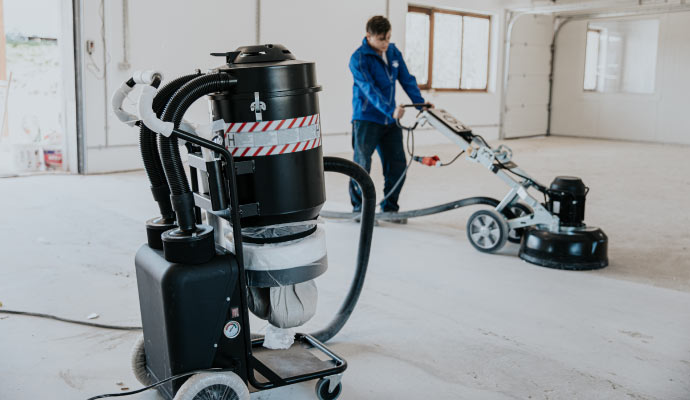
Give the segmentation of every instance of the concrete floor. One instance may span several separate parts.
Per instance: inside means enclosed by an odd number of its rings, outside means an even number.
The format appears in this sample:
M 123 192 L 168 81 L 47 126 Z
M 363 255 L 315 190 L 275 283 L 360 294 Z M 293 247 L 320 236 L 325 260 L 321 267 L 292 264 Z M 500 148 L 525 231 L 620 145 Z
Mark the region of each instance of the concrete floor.
M 348 360 L 342 399 L 416 398 L 455 399 L 690 399 L 690 217 L 685 205 L 690 196 L 690 147 L 560 138 L 509 141 L 518 164 L 545 183 L 558 174 L 579 175 L 591 189 L 587 205 L 587 222 L 602 227 L 610 238 L 610 267 L 594 272 L 565 272 L 538 267 L 518 260 L 514 244 L 497 255 L 479 254 L 466 240 L 464 228 L 469 209 L 413 220 L 406 227 L 384 223 L 376 228 L 369 272 L 360 303 L 345 328 L 329 345 Z M 136 325 L 140 324 L 132 256 L 144 240 L 143 221 L 156 213 L 143 172 L 94 176 L 41 176 L 0 179 L 0 300 L 4 308 L 44 312 L 79 319 L 96 312 L 101 323 Z M 0 400 L 39 398 L 76 399 L 138 386 L 129 368 L 129 351 L 138 334 L 108 331 L 40 319 L 0 314 Z M 416 165 L 412 168 L 400 203 L 407 209 L 475 195 L 502 196 L 507 189 L 490 173 L 460 159 L 448 168 L 432 169 Z M 337 308 L 352 275 L 358 226 L 352 223 L 326 222 L 330 271 L 317 281 L 321 297 L 316 317 L 303 331 L 312 331 L 323 325 Z M 327 175 L 328 209 L 347 209 L 345 178 Z M 253 399 L 313 398 L 313 383 L 261 393 Z M 452 157 L 458 149 L 447 146 L 418 148 L 418 154 Z M 131 398 L 159 400 L 157 393 L 149 392 Z M 377 161 L 372 174 L 380 188 L 380 168 Z

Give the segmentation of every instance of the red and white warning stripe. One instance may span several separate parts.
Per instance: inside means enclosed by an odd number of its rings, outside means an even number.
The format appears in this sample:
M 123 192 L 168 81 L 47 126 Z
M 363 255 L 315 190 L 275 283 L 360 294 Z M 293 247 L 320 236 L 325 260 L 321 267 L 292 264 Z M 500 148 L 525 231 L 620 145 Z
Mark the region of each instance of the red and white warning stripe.
M 321 145 L 322 141 L 320 129 L 320 118 L 318 114 L 308 116 L 272 121 L 250 122 L 240 122 L 225 124 L 226 146 L 231 152 L 234 157 L 247 157 L 266 156 L 299 152 L 316 148 Z
M 314 125 L 319 123 L 319 114 L 314 114 L 314 115 L 302 117 L 281 120 L 254 122 L 237 122 L 228 124 L 225 131 L 226 134 L 233 133 L 260 132 L 284 130 Z
M 291 144 L 266 146 L 250 147 L 238 147 L 230 148 L 233 156 L 240 157 L 250 157 L 276 155 L 287 153 L 293 153 L 313 149 L 321 145 L 321 137 L 318 138 Z

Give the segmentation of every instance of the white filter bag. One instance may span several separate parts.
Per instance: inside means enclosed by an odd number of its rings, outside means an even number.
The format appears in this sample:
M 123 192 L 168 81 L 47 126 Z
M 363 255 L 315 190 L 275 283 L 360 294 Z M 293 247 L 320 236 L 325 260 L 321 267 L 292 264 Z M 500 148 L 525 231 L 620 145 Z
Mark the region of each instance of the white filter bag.
M 292 328 L 302 325 L 312 318 L 316 311 L 316 306 L 318 298 L 318 292 L 314 280 L 310 280 L 292 285 L 266 288 L 249 287 L 248 308 L 258 317 L 267 321 L 272 325 L 279 328 Z

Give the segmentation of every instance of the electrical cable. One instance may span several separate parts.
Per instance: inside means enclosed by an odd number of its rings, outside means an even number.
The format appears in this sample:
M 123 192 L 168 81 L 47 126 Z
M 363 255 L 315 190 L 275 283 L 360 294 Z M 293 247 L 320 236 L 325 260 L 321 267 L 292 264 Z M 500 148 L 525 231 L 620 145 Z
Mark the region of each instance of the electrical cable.
M 406 149 L 410 157 L 410 159 L 401 175 L 393 186 L 384 196 L 379 203 L 379 206 L 382 206 L 385 201 L 393 194 L 404 180 L 406 176 L 408 170 L 412 164 L 414 160 L 414 136 L 413 129 L 405 127 L 404 129 L 407 131 L 406 142 Z M 410 140 L 412 144 L 410 148 Z
M 94 400 L 104 398 L 129 396 L 135 394 L 141 393 L 171 381 L 188 376 L 204 372 L 234 372 L 233 369 L 211 368 L 207 369 L 201 369 L 188 372 L 180 374 L 164 379 L 152 384 L 139 389 L 134 390 L 126 392 L 113 393 L 107 394 L 103 394 L 88 398 L 87 400 Z
M 97 323 L 70 319 L 42 313 L 28 312 L 24 311 L 10 310 L 0 309 L 0 313 L 5 314 L 19 315 L 50 319 L 59 321 L 69 323 L 93 327 L 107 329 L 118 330 L 133 331 L 142 329 L 142 327 L 134 326 L 123 326 L 104 324 Z
M 464 152 L 465 154 L 465 150 L 463 150 L 455 156 L 450 162 L 446 163 L 441 163 L 441 165 L 439 166 L 444 167 L 450 165 L 456 161 Z

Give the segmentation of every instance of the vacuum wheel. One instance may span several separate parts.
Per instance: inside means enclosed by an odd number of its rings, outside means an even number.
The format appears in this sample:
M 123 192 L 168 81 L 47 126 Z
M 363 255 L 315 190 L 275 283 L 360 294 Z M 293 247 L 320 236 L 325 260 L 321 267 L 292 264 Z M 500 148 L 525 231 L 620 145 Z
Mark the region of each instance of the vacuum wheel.
M 153 379 L 149 373 L 146 367 L 146 356 L 145 351 L 144 338 L 142 334 L 137 340 L 132 350 L 131 360 L 131 364 L 133 372 L 136 378 L 142 385 L 147 386 L 151 385 L 153 383 Z
M 508 219 L 516 218 L 531 214 L 534 212 L 527 206 L 520 203 L 516 203 L 509 206 L 507 211 L 510 211 L 504 213 Z M 510 229 L 507 240 L 512 243 L 520 244 L 522 237 L 524 234 L 525 228 L 517 228 L 513 229 Z
M 173 400 L 250 400 L 250 396 L 248 388 L 239 376 L 231 372 L 219 372 L 217 373 L 202 373 L 194 375 L 187 380 L 179 389 Z
M 331 393 L 329 390 L 330 388 L 330 380 L 323 378 L 318 380 L 316 387 L 316 393 L 319 400 L 333 400 L 337 399 L 340 395 L 342 391 L 342 384 L 340 381 Z
M 493 253 L 501 249 L 505 244 L 508 238 L 509 228 L 505 217 L 493 209 L 486 209 L 477 211 L 471 215 L 467 223 L 467 235 L 470 242 L 478 251 L 489 253 Z

